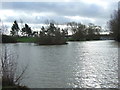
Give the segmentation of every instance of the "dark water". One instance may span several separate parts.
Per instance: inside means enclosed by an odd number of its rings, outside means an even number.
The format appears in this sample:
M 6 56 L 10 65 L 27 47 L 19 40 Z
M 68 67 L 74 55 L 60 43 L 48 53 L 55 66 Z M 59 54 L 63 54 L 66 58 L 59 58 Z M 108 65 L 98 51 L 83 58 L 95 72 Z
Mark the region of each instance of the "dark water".
M 118 43 L 114 41 L 96 41 L 76 42 L 71 42 L 70 41 L 68 45 L 64 45 L 44 46 L 38 46 L 33 43 L 26 43 L 8 44 L 4 44 L 8 47 L 18 55 L 18 61 L 20 65 L 21 68 L 28 64 L 29 64 L 29 66 L 25 74 L 26 79 L 25 77 L 22 82 L 25 86 L 26 85 L 31 88 L 117 88 L 118 86 Z

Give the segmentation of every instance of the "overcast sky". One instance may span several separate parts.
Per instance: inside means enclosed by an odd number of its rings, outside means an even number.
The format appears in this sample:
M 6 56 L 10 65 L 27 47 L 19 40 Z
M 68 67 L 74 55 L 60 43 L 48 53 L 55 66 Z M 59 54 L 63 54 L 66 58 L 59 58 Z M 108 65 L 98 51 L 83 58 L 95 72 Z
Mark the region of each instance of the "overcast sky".
M 26 23 L 27 23 L 35 27 L 38 27 L 40 23 L 41 25 L 42 23 L 44 24 L 46 19 L 51 20 L 53 20 L 61 24 L 64 23 L 73 21 L 78 22 L 80 22 L 84 24 L 93 23 L 100 26 L 105 27 L 106 23 L 110 18 L 110 16 L 113 12 L 113 11 L 117 9 L 119 0 L 79 0 L 79 2 L 74 2 L 71 0 L 64 0 L 67 2 L 2 2 L 2 7 L 0 10 L 0 17 L 4 23 L 8 25 L 12 25 L 13 21 L 16 20 L 17 20 L 19 23 L 21 18 L 25 24 Z

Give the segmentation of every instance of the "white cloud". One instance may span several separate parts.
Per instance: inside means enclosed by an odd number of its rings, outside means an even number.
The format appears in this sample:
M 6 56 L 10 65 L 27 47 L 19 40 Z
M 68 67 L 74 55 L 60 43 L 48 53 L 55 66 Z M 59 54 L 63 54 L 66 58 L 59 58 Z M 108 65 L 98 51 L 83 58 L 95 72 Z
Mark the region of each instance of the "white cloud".
M 67 18 L 71 19 L 71 21 L 74 21 L 84 23 L 84 24 L 93 23 L 95 22 L 95 19 L 86 17 L 76 16 L 64 16 Z
M 34 17 L 41 16 L 50 16 L 57 15 L 55 13 L 51 12 L 43 12 L 37 13 L 39 12 L 35 13 L 37 12 L 33 13 L 32 12 L 32 16 L 36 16 Z
M 14 16 L 15 15 L 13 11 L 11 10 L 0 10 L 1 14 L 0 13 L 0 17 L 2 20 L 6 20 L 7 18 L 7 16 Z

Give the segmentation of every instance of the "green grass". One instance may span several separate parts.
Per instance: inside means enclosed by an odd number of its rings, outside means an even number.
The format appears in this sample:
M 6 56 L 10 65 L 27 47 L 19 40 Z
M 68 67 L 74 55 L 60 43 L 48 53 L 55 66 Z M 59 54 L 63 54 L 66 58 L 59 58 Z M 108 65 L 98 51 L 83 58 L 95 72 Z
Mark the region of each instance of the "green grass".
M 84 39 L 79 39 L 79 40 L 71 38 L 67 38 L 67 41 L 88 41 Z
M 1 88 L 3 89 L 1 90 L 30 90 L 28 87 L 24 86 L 5 86 Z
M 17 42 L 36 42 L 36 37 L 17 37 Z

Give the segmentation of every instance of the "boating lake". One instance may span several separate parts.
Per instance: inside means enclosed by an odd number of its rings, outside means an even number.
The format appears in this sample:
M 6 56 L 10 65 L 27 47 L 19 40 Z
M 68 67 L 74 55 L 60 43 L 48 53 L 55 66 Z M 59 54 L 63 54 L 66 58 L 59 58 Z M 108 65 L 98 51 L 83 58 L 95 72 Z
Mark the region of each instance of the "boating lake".
M 2 46 L 6 46 L 9 50 L 10 51 L 16 55 L 17 57 L 18 64 L 20 69 L 27 65 L 28 65 L 28 67 L 23 79 L 22 84 L 27 86 L 31 88 L 117 88 L 118 86 L 118 43 L 112 40 L 106 40 L 104 41 L 90 41 L 74 42 L 70 42 L 69 41 L 67 45 L 51 45 L 39 46 L 33 43 L 24 43 L 6 44 L 2 44 Z

